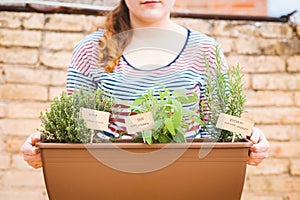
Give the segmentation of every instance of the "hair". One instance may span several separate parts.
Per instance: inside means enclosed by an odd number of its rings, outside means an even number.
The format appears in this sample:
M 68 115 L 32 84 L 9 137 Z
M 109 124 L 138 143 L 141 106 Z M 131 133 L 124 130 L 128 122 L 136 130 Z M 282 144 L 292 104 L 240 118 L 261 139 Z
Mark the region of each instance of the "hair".
M 104 26 L 105 31 L 103 37 L 99 39 L 99 45 L 100 49 L 99 53 L 99 57 L 102 67 L 104 67 L 105 71 L 109 73 L 113 71 L 116 65 L 117 65 L 124 50 L 131 40 L 132 34 L 130 30 L 131 26 L 129 14 L 129 10 L 124 0 L 121 0 L 119 4 L 115 9 L 108 13 Z

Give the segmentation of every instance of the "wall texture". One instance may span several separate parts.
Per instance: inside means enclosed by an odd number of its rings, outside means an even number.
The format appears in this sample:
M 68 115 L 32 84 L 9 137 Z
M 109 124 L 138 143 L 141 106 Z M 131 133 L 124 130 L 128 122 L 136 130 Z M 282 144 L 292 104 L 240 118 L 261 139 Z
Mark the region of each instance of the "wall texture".
M 245 73 L 245 89 L 248 97 L 247 106 L 247 116 L 255 121 L 257 126 L 263 130 L 271 143 L 270 156 L 258 167 L 249 167 L 243 196 L 243 200 L 300 200 L 300 194 L 300 40 L 300 25 L 258 22 L 230 21 L 207 21 L 199 19 L 177 19 L 173 21 L 215 37 L 223 47 L 229 64 L 234 65 L 239 62 Z M 11 200 L 38 200 L 47 199 L 41 170 L 33 170 L 24 163 L 19 149 L 25 138 L 39 127 L 39 112 L 47 108 L 53 97 L 60 94 L 64 90 L 66 69 L 68 65 L 74 45 L 86 34 L 94 30 L 103 23 L 103 17 L 75 15 L 0 12 L 0 199 Z
M 201 13 L 212 14 L 218 14 L 241 15 L 260 15 L 265 16 L 267 13 L 267 0 L 229 0 L 231 1 L 225 0 L 212 0 L 208 1 L 200 0 L 176 0 L 175 9 L 183 11 L 188 11 Z
M 243 15 L 263 15 L 263 16 L 267 14 L 267 0 L 229 0 L 231 1 L 225 0 L 211 0 L 207 1 L 201 0 L 176 0 L 175 4 L 174 9 L 178 11 L 183 11 L 203 13 L 214 14 L 229 14 L 234 15 L 232 14 Z M 115 6 L 119 0 L 51 0 L 51 1 L 71 3 L 78 3 L 94 5 L 103 6 Z M 44 1 L 40 0 L 38 1 Z

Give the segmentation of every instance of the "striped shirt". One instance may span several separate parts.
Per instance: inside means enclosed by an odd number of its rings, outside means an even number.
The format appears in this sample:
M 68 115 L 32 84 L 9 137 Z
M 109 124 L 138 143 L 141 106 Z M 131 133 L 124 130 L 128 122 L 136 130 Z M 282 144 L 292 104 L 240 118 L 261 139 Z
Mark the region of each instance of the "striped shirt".
M 104 30 L 100 30 L 88 35 L 79 42 L 75 48 L 73 54 L 67 73 L 67 93 L 70 94 L 74 91 L 80 88 L 104 89 L 114 96 L 115 99 L 129 102 L 133 101 L 142 94 L 146 94 L 149 89 L 154 89 L 155 91 L 162 90 L 162 85 L 172 91 L 176 89 L 183 89 L 190 93 L 195 93 L 199 96 L 200 102 L 203 98 L 205 82 L 205 73 L 208 62 L 210 68 L 215 68 L 216 57 L 215 52 L 217 43 L 214 39 L 196 31 L 188 29 L 185 43 L 182 49 L 176 58 L 168 65 L 151 70 L 143 70 L 130 65 L 123 55 L 112 73 L 106 73 L 103 68 L 99 67 L 101 63 L 98 58 L 99 50 L 98 44 L 99 38 L 103 37 Z M 118 115 L 118 119 L 115 125 L 111 125 L 110 128 L 113 132 L 120 130 L 127 131 L 123 120 L 128 115 L 129 111 L 125 105 Z M 196 131 L 191 128 L 186 131 L 186 137 L 209 137 L 203 133 L 199 135 L 200 131 Z M 223 53 L 220 51 L 223 69 L 226 70 L 227 66 Z M 195 109 L 195 104 L 183 106 L 188 109 Z M 199 110 L 199 104 L 198 104 L 196 109 Z

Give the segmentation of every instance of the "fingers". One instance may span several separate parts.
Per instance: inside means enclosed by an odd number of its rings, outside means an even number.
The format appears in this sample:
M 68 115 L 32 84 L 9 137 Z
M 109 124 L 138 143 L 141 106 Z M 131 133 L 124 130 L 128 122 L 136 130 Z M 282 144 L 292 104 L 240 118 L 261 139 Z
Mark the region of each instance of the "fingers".
M 30 136 L 31 142 L 30 142 L 33 146 L 42 139 L 41 138 L 41 137 L 39 132 L 35 133 Z
M 248 160 L 248 164 L 250 165 L 257 166 L 266 158 L 270 155 L 268 153 L 266 150 L 265 152 L 261 152 L 257 153 L 253 152 L 250 152 Z
M 261 153 L 255 154 L 257 153 L 251 153 L 250 155 L 247 163 L 250 165 L 257 166 L 267 157 L 268 157 L 268 154 L 266 153 Z
M 34 133 L 28 137 L 24 143 L 21 148 L 21 152 L 23 153 L 24 160 L 31 166 L 34 168 L 38 168 L 42 167 L 41 157 L 39 148 L 34 146 L 39 140 L 40 142 L 40 133 Z
M 34 168 L 37 169 L 42 167 L 42 164 L 40 163 L 30 163 L 29 165 Z
M 36 161 L 41 160 L 40 153 L 33 155 L 24 155 L 24 160 L 27 162 L 32 162 Z
M 257 160 L 250 160 L 246 163 L 253 166 L 258 166 L 263 160 L 264 159 L 261 159 Z
M 264 152 L 268 151 L 268 150 L 270 146 L 268 141 L 264 140 L 261 141 L 257 144 L 255 144 L 250 147 L 250 151 L 256 153 Z
M 253 143 L 253 144 L 250 148 L 250 150 L 248 162 L 249 165 L 258 166 L 264 159 L 268 157 L 268 150 L 270 146 L 269 142 L 268 142 L 263 133 L 260 129 L 256 128 L 253 128 L 253 131 L 251 136 L 250 139 Z
M 29 136 L 21 147 L 21 152 L 24 154 L 29 155 L 33 155 L 39 152 L 39 149 L 33 145 L 37 144 L 36 143 L 36 142 L 40 141 L 40 133 L 35 133 Z
M 39 168 L 43 167 L 42 166 L 42 163 L 40 153 L 33 155 L 24 155 L 24 160 L 31 166 L 36 169 Z
M 32 138 L 31 143 L 33 145 L 34 145 L 41 140 L 39 139 L 41 138 Z
M 253 128 L 253 131 L 251 136 L 250 139 L 253 143 L 253 145 L 254 146 L 250 147 L 251 152 L 259 153 L 260 152 L 264 152 L 268 151 L 268 150 L 270 146 L 269 142 L 268 142 L 263 133 L 260 129 L 256 128 Z
M 249 158 L 250 157 L 252 159 L 263 159 L 268 157 L 269 156 L 268 152 L 259 152 L 261 153 L 250 152 Z
M 258 166 L 264 159 L 268 157 L 268 152 L 263 152 L 257 153 L 251 152 L 249 155 L 248 163 L 249 165 Z
M 29 141 L 25 141 L 25 143 L 23 144 L 21 148 L 21 153 L 22 151 L 23 155 L 37 155 L 35 154 L 39 153 L 39 148 L 32 146 L 30 142 Z
M 259 129 L 255 127 L 254 126 L 251 137 L 250 138 L 251 142 L 255 144 L 259 142 L 259 141 L 263 135 L 263 132 Z

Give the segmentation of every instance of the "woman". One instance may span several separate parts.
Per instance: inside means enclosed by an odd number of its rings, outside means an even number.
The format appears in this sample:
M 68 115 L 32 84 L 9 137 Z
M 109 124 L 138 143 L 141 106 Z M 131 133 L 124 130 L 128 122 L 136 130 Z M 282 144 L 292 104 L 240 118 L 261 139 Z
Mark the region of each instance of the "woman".
M 189 92 L 196 92 L 201 98 L 203 95 L 204 76 L 207 63 L 212 64 L 215 62 L 215 49 L 218 44 L 211 38 L 198 32 L 180 26 L 172 22 L 170 18 L 170 12 L 175 0 L 147 1 L 149 0 L 121 0 L 118 6 L 108 15 L 104 30 L 97 31 L 87 36 L 76 46 L 67 75 L 67 91 L 70 95 L 74 90 L 81 87 L 106 89 L 118 99 L 131 101 L 137 97 L 137 95 L 146 91 L 150 88 L 155 89 L 158 83 L 172 89 L 183 88 Z M 250 150 L 248 164 L 258 166 L 268 154 L 269 144 L 261 130 L 254 128 L 252 133 L 251 140 L 254 144 Z M 34 168 L 42 167 L 39 151 L 34 145 L 40 138 L 39 132 L 30 136 L 22 146 L 25 161 Z M 115 126 L 109 127 L 115 132 L 124 129 L 124 122 L 122 117 Z M 222 70 L 226 70 L 227 66 L 223 55 L 221 51 Z M 186 137 L 195 137 L 191 132 L 187 132 Z

